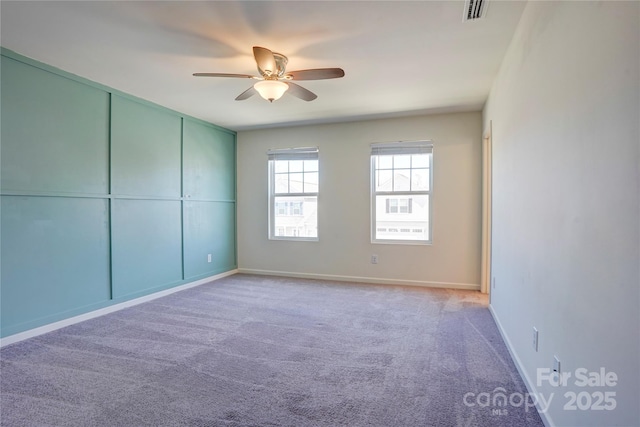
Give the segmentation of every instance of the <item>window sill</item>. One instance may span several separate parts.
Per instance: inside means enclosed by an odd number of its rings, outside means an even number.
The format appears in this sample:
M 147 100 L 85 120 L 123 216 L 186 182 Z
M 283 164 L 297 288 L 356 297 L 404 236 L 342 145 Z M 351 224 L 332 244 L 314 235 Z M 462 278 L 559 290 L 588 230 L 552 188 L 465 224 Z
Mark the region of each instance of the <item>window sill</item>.
M 432 245 L 432 241 L 423 241 L 401 240 L 373 240 L 372 238 L 371 243 L 374 244 L 382 244 L 399 245 L 422 246 L 430 246 Z
M 271 236 L 270 235 L 269 240 L 278 241 L 297 241 L 314 242 L 318 242 L 319 240 L 318 238 L 308 237 L 299 237 L 275 236 Z

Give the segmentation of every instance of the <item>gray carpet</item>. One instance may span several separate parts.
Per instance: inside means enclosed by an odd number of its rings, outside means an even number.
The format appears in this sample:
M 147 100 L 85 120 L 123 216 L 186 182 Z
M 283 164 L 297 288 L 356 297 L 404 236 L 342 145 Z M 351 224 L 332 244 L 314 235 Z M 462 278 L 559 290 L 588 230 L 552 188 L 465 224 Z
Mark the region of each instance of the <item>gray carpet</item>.
M 367 285 L 244 275 L 236 275 L 5 347 L 1 351 L 1 425 L 6 426 L 468 426 L 543 426 L 536 410 L 522 406 L 479 406 L 475 397 L 502 387 L 507 395 L 527 392 L 479 292 Z

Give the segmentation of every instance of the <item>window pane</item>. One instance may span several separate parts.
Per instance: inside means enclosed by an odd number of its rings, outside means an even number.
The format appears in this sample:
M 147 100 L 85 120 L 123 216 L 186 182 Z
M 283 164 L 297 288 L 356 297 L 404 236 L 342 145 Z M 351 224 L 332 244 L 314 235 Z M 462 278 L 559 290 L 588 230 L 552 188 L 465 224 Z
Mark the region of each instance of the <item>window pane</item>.
M 275 181 L 274 190 L 276 194 L 288 193 L 289 191 L 289 180 L 288 182 L 289 175 L 287 174 L 275 174 Z
M 276 236 L 283 237 L 306 237 L 317 238 L 317 196 L 298 197 L 281 196 L 275 198 L 275 205 L 278 206 L 285 204 L 289 207 L 288 214 L 280 215 L 277 209 L 274 214 L 274 227 L 276 232 Z
M 377 168 L 380 169 L 391 169 L 393 166 L 392 159 L 393 161 L 393 156 L 386 156 L 382 155 L 384 156 L 376 156 L 377 158 Z
M 411 212 L 403 214 L 388 212 L 386 207 L 397 202 L 402 210 L 402 204 L 408 205 L 408 198 L 400 199 L 387 196 L 376 196 L 375 200 L 376 218 L 376 224 L 374 225 L 375 235 L 375 239 L 382 240 L 395 240 L 424 241 L 429 240 L 430 237 L 428 233 L 429 227 L 428 221 L 429 217 L 429 195 L 413 195 L 411 198 Z
M 410 191 L 410 169 L 405 169 L 403 170 L 394 170 L 394 176 L 393 191 Z
M 307 173 L 309 172 L 305 173 L 304 174 L 304 192 L 307 193 L 313 193 L 318 192 L 318 172 L 313 172 Z
M 430 173 L 430 169 L 412 169 L 412 174 L 411 191 L 427 191 L 431 189 L 429 189 Z
M 289 176 L 290 177 L 289 190 L 290 193 L 302 193 L 303 191 L 303 174 L 301 173 L 290 173 Z
M 411 155 L 395 155 L 394 158 L 394 163 L 393 167 L 396 169 L 401 168 L 410 168 L 411 166 Z
M 291 160 L 289 163 L 289 172 L 302 172 L 303 168 L 303 161 L 301 160 Z
M 304 163 L 304 171 L 308 172 L 309 171 L 318 171 L 318 160 L 305 160 Z
M 376 180 L 375 191 L 392 191 L 392 170 L 381 170 L 376 172 Z
M 429 154 L 418 154 L 416 155 L 412 155 L 412 168 L 429 168 Z
M 274 160 L 275 168 L 275 172 L 278 173 L 288 172 L 288 163 L 290 163 L 286 160 L 276 160 L 275 162 Z

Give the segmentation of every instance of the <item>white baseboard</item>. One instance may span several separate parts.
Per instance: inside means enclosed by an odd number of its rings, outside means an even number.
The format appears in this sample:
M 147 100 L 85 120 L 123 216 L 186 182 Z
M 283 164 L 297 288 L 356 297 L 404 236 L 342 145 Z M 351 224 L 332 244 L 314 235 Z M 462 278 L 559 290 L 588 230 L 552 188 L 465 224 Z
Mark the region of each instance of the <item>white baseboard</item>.
M 238 273 L 237 268 L 226 272 L 211 276 L 192 282 L 130 300 L 116 304 L 56 322 L 5 337 L 0 339 L 0 348 L 4 346 L 53 331 L 68 326 L 84 321 L 98 317 L 162 297 L 232 275 Z
M 494 320 L 518 371 L 524 381 L 529 393 L 533 395 L 537 396 L 538 394 L 535 384 L 528 375 L 523 367 L 520 359 L 514 349 L 508 337 L 505 332 L 499 319 L 492 306 L 489 304 L 489 310 Z M 552 420 L 548 412 L 542 412 L 539 406 L 539 401 L 536 401 L 536 408 L 543 422 L 546 427 L 555 427 L 555 424 Z
M 259 275 L 278 276 L 298 278 L 327 280 L 366 283 L 394 285 L 400 285 L 424 287 L 457 289 L 466 290 L 480 290 L 480 285 L 476 284 L 441 282 L 422 281 L 401 279 L 393 279 L 369 277 L 349 276 L 323 274 L 277 271 L 239 268 L 239 273 Z

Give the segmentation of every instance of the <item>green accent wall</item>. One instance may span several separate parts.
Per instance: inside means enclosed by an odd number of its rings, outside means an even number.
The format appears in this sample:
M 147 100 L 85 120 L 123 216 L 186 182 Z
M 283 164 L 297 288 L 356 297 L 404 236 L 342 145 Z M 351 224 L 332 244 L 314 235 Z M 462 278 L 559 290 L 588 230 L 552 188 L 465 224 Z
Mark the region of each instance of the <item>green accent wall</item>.
M 236 133 L 81 78 L 2 49 L 0 59 L 0 139 L 0 263 L 0 333 L 3 337 L 237 268 L 236 247 Z
M 2 327 L 15 332 L 15 326 L 22 323 L 50 317 L 92 304 L 107 302 L 110 298 L 109 242 L 108 200 L 92 198 L 9 196 L 2 195 L 1 204 L 1 237 L 2 279 L 1 293 Z
M 182 279 L 181 202 L 161 200 L 120 200 L 112 200 L 112 255 L 113 277 L 113 294 L 115 298 L 131 295 L 135 296 L 140 293 L 164 285 L 179 283 Z M 220 224 L 212 224 L 213 228 Z
M 109 93 L 42 70 L 3 56 L 0 63 L 1 77 L 1 190 L 5 190 L 105 194 L 108 190 L 109 102 Z
M 159 110 L 113 94 L 111 101 L 111 193 L 118 195 L 157 196 L 177 198 L 181 196 L 181 118 L 164 111 Z M 209 131 L 207 144 L 213 144 L 210 126 L 201 125 Z M 229 148 L 233 150 L 233 135 L 229 135 L 232 139 Z M 229 173 L 226 168 L 222 173 Z
M 208 200 L 218 199 L 227 200 L 235 200 L 235 179 L 225 172 L 225 165 L 235 157 L 234 135 L 218 133 L 213 141 L 209 130 L 205 125 L 188 120 L 184 120 L 184 195 L 189 199 Z
M 235 226 L 223 227 L 216 227 L 215 223 L 234 224 L 235 210 L 235 204 L 226 202 L 188 201 L 184 203 L 184 217 L 185 221 L 184 240 L 185 261 L 184 266 L 186 278 L 198 277 L 204 275 L 213 265 L 214 269 L 224 269 L 225 266 L 235 262 L 235 254 L 231 251 L 224 250 L 224 248 L 235 247 Z M 210 264 L 207 256 L 203 257 L 202 254 L 212 254 L 212 259 Z

